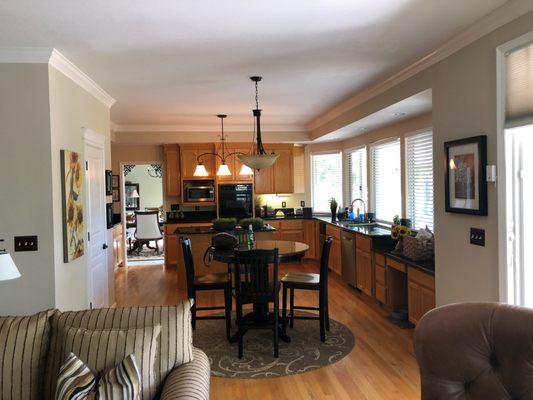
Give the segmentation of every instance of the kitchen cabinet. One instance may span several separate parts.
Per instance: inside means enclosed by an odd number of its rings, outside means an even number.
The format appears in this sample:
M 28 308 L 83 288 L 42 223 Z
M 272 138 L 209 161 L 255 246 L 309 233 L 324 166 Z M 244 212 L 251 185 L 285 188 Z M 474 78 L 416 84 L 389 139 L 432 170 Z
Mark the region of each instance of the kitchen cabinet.
M 341 242 L 341 228 L 328 224 L 326 227 L 326 236 L 330 236 L 333 237 L 333 241 L 330 252 L 329 265 L 331 270 L 339 275 L 343 274 L 342 273 Z
M 356 276 L 357 288 L 367 295 L 372 296 L 372 267 L 371 254 L 356 247 Z
M 172 197 L 180 196 L 181 192 L 180 159 L 179 146 L 175 144 L 163 145 L 163 166 L 164 172 L 165 192 L 166 196 L 174 196 Z
M 113 243 L 114 265 L 114 269 L 124 265 L 125 255 L 125 242 L 123 226 L 122 224 L 118 224 L 113 227 Z
M 319 224 L 316 220 L 303 220 L 303 242 L 309 246 L 309 250 L 306 254 L 305 258 L 318 260 L 320 257 L 320 246 L 322 245 L 319 241 L 319 232 L 318 228 Z
M 295 193 L 305 193 L 305 148 L 302 146 L 294 146 L 293 150 L 294 180 L 293 188 Z
M 197 157 L 205 153 L 212 153 L 216 150 L 214 144 L 203 143 L 201 144 L 184 144 L 180 145 L 181 175 L 182 179 L 198 179 L 200 178 L 193 176 L 197 165 Z M 208 154 L 203 156 L 200 160 L 204 165 L 208 173 L 208 177 L 200 177 L 204 179 L 207 178 L 214 179 L 215 175 L 216 162 L 214 154 Z
M 435 308 L 435 286 L 434 277 L 430 274 L 421 271 L 413 267 L 408 267 L 407 273 L 408 277 L 408 307 L 409 321 L 416 325 L 424 314 L 434 308 Z
M 164 231 L 164 238 L 165 260 L 165 265 L 168 266 L 177 264 L 179 251 L 178 246 L 178 237 L 174 233 L 175 229 L 179 226 L 176 224 L 166 224 Z
M 370 238 L 356 233 L 356 287 L 369 296 L 373 296 L 373 276 L 372 255 L 371 251 L 372 243 Z
M 376 299 L 382 304 L 387 304 L 387 273 L 385 260 L 385 256 L 379 253 L 374 252 L 374 294 Z
M 250 182 L 254 180 L 254 175 L 240 175 L 240 172 L 243 165 L 238 158 L 237 154 L 232 154 L 233 153 L 248 153 L 250 149 L 246 144 L 231 143 L 231 144 L 225 147 L 226 163 L 232 175 L 226 176 L 217 176 L 217 180 L 222 183 L 231 182 Z M 219 157 L 216 157 L 216 167 L 215 174 L 218 169 L 222 161 Z M 216 147 L 218 154 L 222 155 L 220 144 L 219 143 Z M 231 154 L 229 157 L 228 154 Z
M 266 150 L 268 153 L 273 152 L 280 155 L 272 167 L 262 169 L 256 172 L 254 177 L 255 187 L 254 189 L 256 194 L 292 193 L 294 192 L 294 164 L 293 145 L 268 145 Z

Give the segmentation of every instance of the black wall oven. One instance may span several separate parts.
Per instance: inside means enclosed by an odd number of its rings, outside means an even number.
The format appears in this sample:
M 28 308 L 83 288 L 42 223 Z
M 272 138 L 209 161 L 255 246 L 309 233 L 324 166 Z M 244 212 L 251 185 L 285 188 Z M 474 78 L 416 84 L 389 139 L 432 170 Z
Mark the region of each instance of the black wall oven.
M 238 219 L 252 217 L 253 215 L 253 193 L 252 184 L 222 184 L 218 186 L 218 196 L 219 218 L 228 218 L 233 217 Z

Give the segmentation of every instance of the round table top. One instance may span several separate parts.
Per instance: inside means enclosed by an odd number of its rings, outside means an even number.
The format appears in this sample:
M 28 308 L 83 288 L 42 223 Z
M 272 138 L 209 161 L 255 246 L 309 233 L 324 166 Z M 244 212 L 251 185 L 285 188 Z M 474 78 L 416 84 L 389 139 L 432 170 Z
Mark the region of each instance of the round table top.
M 253 250 L 257 249 L 266 250 L 278 249 L 279 258 L 279 262 L 299 261 L 309 249 L 308 245 L 304 243 L 294 241 L 272 240 L 256 240 L 253 247 L 249 247 L 245 244 L 239 245 L 236 249 L 243 250 Z M 213 259 L 220 262 L 229 263 L 233 262 L 234 256 L 234 250 L 215 250 L 213 253 Z

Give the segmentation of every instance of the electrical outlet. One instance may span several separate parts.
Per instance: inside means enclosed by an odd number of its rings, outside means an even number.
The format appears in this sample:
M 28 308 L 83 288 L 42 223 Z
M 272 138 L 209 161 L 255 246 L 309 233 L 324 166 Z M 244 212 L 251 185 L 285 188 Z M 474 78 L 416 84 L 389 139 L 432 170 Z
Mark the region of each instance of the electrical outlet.
M 301 207 L 305 207 L 305 201 L 301 201 L 300 203 Z
M 16 252 L 37 251 L 38 249 L 38 237 L 36 236 L 17 236 L 19 237 L 14 237 L 14 251 Z
M 282 203 L 282 208 L 286 208 L 286 203 L 284 200 Z
M 470 242 L 471 244 L 484 247 L 485 245 L 485 230 L 483 229 L 475 228 L 471 228 L 470 233 Z

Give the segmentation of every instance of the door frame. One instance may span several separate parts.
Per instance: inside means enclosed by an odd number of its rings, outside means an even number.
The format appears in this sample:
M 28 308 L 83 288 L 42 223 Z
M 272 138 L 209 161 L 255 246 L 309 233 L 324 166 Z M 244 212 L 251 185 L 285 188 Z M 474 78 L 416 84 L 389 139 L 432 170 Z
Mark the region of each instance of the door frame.
M 119 163 L 120 183 L 120 207 L 121 219 L 123 227 L 123 244 L 125 251 L 125 256 L 124 265 L 127 269 L 129 266 L 128 261 L 128 257 L 127 228 L 125 198 L 125 183 L 126 183 L 124 171 L 124 165 L 140 165 L 161 164 L 163 172 L 162 179 L 162 184 L 161 186 L 163 202 L 163 209 L 166 210 L 165 203 L 166 199 L 165 194 L 165 173 L 164 162 L 160 160 L 161 161 L 122 161 Z
M 86 206 L 87 214 L 86 212 L 85 236 L 88 240 L 90 215 L 90 209 L 87 207 L 90 190 L 89 180 L 87 174 L 86 164 L 87 146 L 90 145 L 97 148 L 101 151 L 104 168 L 105 170 L 106 160 L 105 147 L 106 139 L 105 135 L 94 131 L 85 127 L 81 128 L 82 133 L 84 154 L 85 190 L 85 196 L 84 201 Z M 86 269 L 86 278 L 88 283 L 87 290 L 87 304 L 91 305 L 92 282 L 90 273 L 91 269 L 90 263 L 89 244 L 87 247 L 88 251 Z M 109 260 L 109 247 L 103 251 L 105 251 L 106 268 L 106 277 L 107 287 L 105 291 L 105 305 L 109 306 L 109 287 L 110 283 L 108 278 Z M 105 190 L 103 190 L 102 200 L 104 205 L 107 203 L 106 199 Z M 107 242 L 107 227 L 105 223 L 104 224 L 106 232 L 105 236 Z M 105 186 L 105 181 L 102 182 Z
M 509 287 L 508 270 L 509 259 L 512 255 L 507 253 L 508 248 L 507 241 L 509 228 L 508 223 L 508 215 L 512 210 L 507 206 L 506 185 L 506 154 L 505 121 L 507 78 L 506 56 L 511 52 L 533 43 L 533 30 L 527 33 L 501 45 L 496 48 L 496 113 L 497 123 L 496 127 L 497 135 L 497 171 L 498 176 L 497 181 L 498 221 L 498 254 L 499 276 L 499 302 L 514 303 L 514 298 L 510 299 Z

